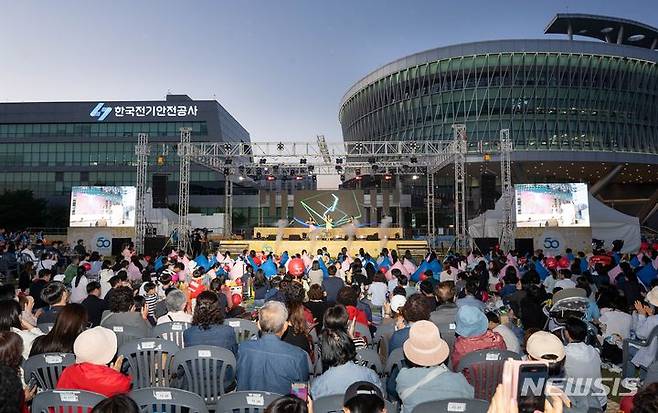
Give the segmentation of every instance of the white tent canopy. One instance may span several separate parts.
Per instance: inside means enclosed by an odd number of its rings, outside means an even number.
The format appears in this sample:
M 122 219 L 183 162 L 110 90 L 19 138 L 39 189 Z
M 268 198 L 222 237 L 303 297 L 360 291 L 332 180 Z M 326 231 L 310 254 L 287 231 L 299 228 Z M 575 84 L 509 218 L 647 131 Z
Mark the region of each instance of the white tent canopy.
M 625 214 L 607 206 L 597 199 L 590 195 L 589 202 L 590 221 L 592 232 L 592 238 L 604 241 L 605 248 L 610 248 L 614 240 L 624 240 L 624 245 L 621 252 L 635 252 L 639 250 L 641 241 L 639 219 Z M 503 218 L 503 209 L 502 198 L 496 202 L 495 209 L 486 211 L 482 214 L 468 221 L 469 235 L 473 238 L 498 238 Z

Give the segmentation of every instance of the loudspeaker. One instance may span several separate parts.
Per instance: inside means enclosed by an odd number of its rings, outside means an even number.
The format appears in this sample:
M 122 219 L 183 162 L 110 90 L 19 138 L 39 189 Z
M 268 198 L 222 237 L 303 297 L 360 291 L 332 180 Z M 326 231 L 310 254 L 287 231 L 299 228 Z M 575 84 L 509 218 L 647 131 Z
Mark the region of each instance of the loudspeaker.
M 152 177 L 152 208 L 167 208 L 167 190 L 168 176 L 161 174 L 154 174 Z
M 474 242 L 477 248 L 484 254 L 488 253 L 489 251 L 493 250 L 498 243 L 498 239 L 496 238 L 474 238 Z
M 521 255 L 525 255 L 529 254 L 532 255 L 534 251 L 534 243 L 532 238 L 515 238 L 515 250 Z
M 498 196 L 496 189 L 496 176 L 492 174 L 486 173 L 481 174 L 481 204 L 480 206 L 482 211 L 490 210 L 495 208 L 495 203 Z

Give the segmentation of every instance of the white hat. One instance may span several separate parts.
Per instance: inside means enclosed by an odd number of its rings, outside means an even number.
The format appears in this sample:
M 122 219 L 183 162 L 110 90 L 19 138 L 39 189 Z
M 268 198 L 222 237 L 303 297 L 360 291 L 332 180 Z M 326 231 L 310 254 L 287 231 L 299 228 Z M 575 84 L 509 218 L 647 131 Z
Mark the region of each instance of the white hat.
M 652 305 L 656 307 L 658 307 L 658 286 L 655 286 L 646 296 L 646 300 Z
M 393 296 L 390 301 L 390 306 L 392 311 L 396 313 L 399 313 L 399 309 L 405 305 L 406 301 L 406 297 L 398 294 Z
M 565 352 L 564 345 L 557 336 L 549 332 L 543 331 L 539 331 L 534 333 L 527 339 L 526 350 L 529 356 L 530 356 L 535 360 L 546 360 L 554 362 L 559 362 L 565 358 Z
M 106 365 L 112 361 L 117 351 L 117 339 L 116 335 L 112 330 L 99 326 L 84 331 L 78 335 L 74 343 L 74 352 L 77 363 L 89 363 L 97 365 Z

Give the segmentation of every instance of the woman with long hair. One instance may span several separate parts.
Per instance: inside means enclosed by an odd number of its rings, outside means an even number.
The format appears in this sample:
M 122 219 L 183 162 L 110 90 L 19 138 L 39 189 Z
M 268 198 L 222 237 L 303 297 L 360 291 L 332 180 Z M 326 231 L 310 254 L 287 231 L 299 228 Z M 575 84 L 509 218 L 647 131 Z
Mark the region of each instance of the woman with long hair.
M 296 282 L 290 282 L 284 287 L 283 292 L 285 299 L 285 304 L 288 310 L 288 321 L 289 327 L 281 338 L 285 342 L 299 347 L 311 355 L 311 347 L 309 337 L 310 326 L 306 318 L 303 303 L 305 293 L 302 285 Z
M 87 296 L 86 288 L 89 282 L 87 275 L 87 271 L 84 265 L 80 265 L 77 269 L 77 273 L 75 278 L 71 281 L 72 291 L 71 289 L 70 303 L 81 303 Z
M 81 304 L 73 303 L 64 307 L 58 315 L 52 330 L 47 334 L 39 337 L 34 340 L 30 353 L 30 357 L 36 355 L 46 353 L 73 353 L 73 345 L 77 336 L 88 327 L 88 315 L 86 309 Z
M 30 325 L 21 318 L 21 314 L 22 310 L 20 304 L 14 300 L 2 300 L 0 303 L 0 331 L 10 331 L 18 335 L 22 339 L 23 359 L 28 357 L 34 340 L 43 334 L 39 329 Z
M 36 393 L 36 386 L 32 389 L 26 387 L 21 390 L 21 372 L 20 368 L 23 360 L 23 343 L 20 337 L 16 333 L 9 331 L 0 331 L 0 366 L 4 366 L 0 372 L 2 375 L 2 390 L 4 394 L 3 401 L 12 401 L 11 405 L 15 409 L 11 410 L 5 405 L 3 411 L 15 411 L 17 405 L 21 413 L 29 413 L 26 403 L 32 399 Z

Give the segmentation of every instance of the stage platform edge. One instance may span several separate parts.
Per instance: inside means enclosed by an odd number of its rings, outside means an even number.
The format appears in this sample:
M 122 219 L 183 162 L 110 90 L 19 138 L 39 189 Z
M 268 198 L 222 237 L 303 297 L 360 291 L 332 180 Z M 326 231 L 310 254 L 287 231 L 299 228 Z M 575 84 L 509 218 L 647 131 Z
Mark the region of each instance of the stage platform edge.
M 320 248 L 326 247 L 331 256 L 335 257 L 340 250 L 344 247 L 348 248 L 348 252 L 352 256 L 356 255 L 361 247 L 375 258 L 384 247 L 397 250 L 399 255 L 403 255 L 406 250 L 410 250 L 413 256 L 424 257 L 430 249 L 426 240 L 395 240 L 387 239 L 377 241 L 356 240 L 352 241 L 336 240 L 327 241 L 323 240 L 315 240 L 297 241 L 283 240 L 279 241 L 271 240 L 223 240 L 217 241 L 220 251 L 229 251 L 233 254 L 239 254 L 245 249 L 258 251 L 273 252 L 280 254 L 287 250 L 290 254 L 297 253 L 306 250 L 313 254 Z

